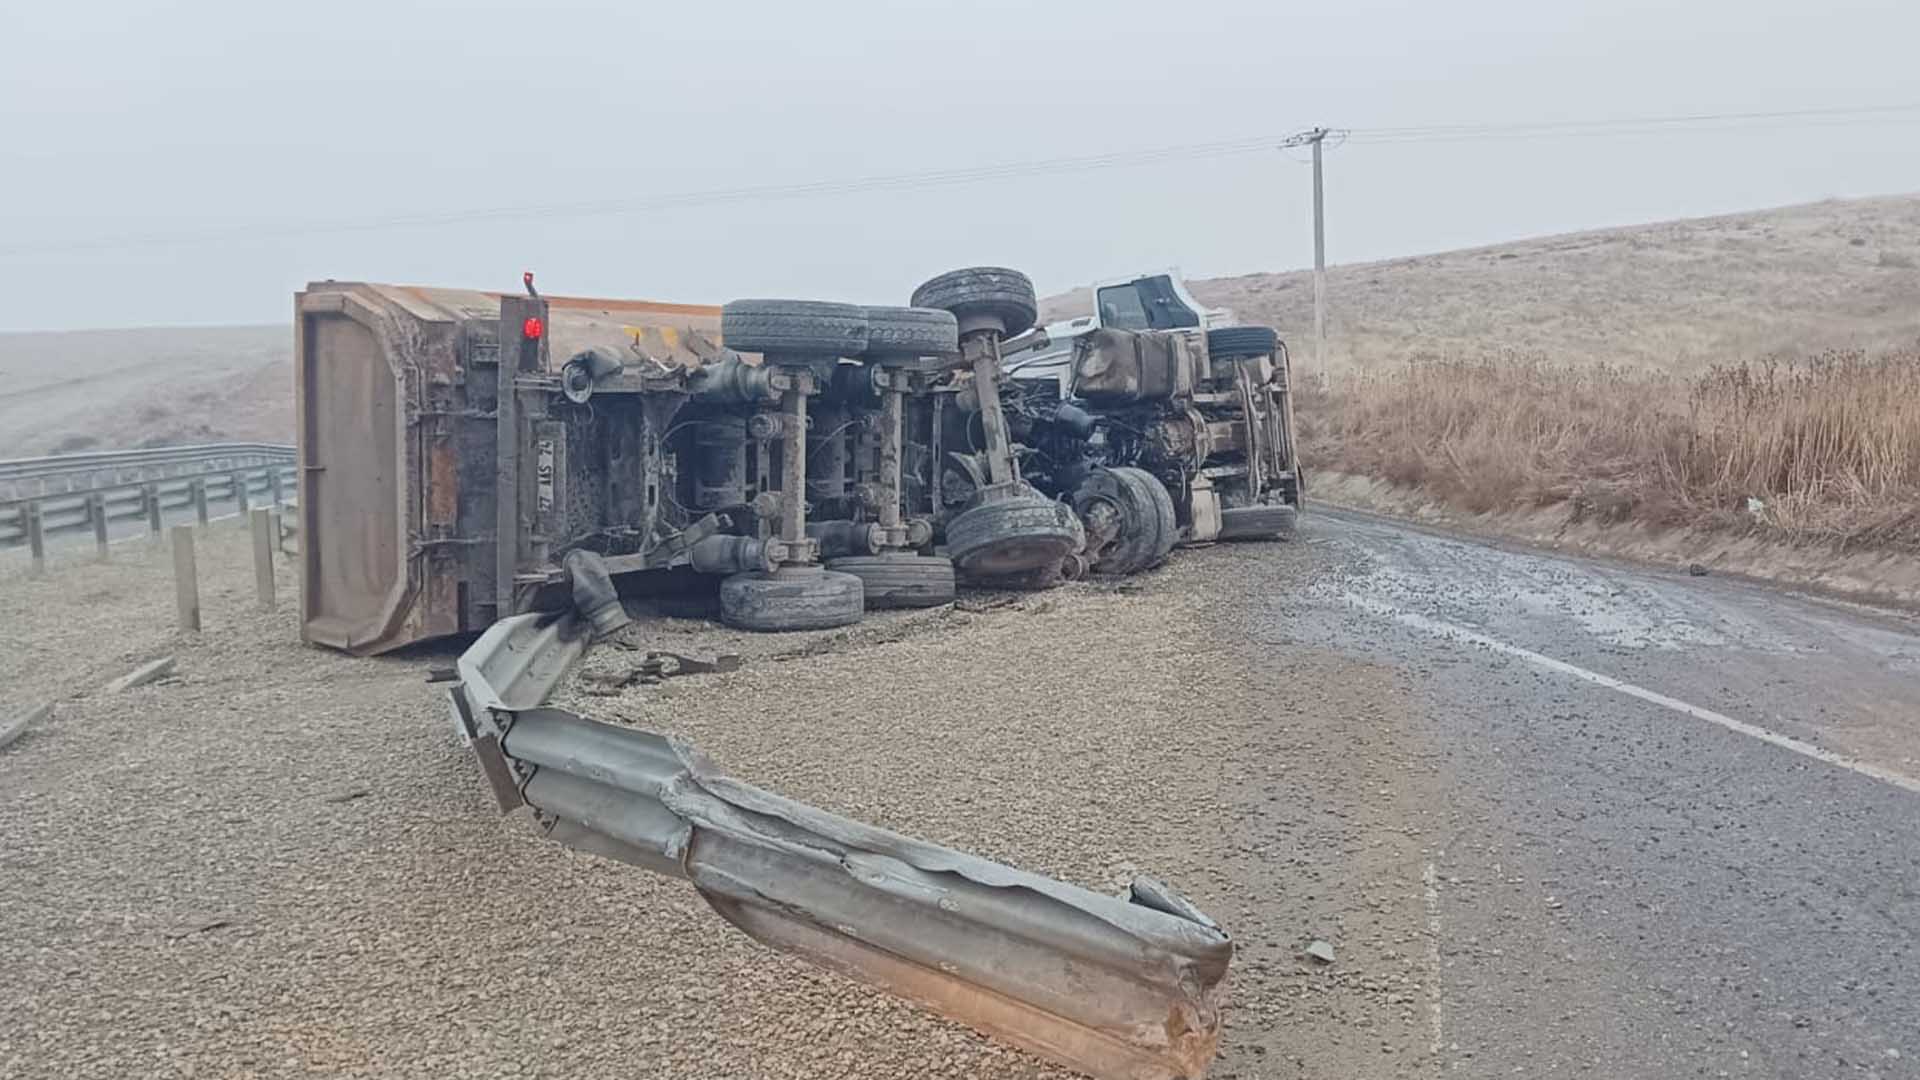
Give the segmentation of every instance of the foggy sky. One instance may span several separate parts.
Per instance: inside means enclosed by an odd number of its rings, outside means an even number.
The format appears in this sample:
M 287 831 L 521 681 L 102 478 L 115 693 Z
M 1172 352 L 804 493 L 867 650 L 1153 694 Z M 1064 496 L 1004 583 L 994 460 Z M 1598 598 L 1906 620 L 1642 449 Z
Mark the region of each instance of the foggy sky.
M 1449 4 L 1198 2 L 583 2 L 75 2 L 7 5 L 0 20 L 0 249 L 241 228 L 221 241 L 0 254 L 0 329 L 286 321 L 301 283 L 327 277 L 512 289 L 530 267 L 548 292 L 710 302 L 762 294 L 902 304 L 917 281 L 950 267 L 988 261 L 1027 269 L 1045 294 L 1134 270 L 1177 265 L 1196 277 L 1310 265 L 1308 170 L 1281 151 L 969 185 L 587 217 L 557 216 L 285 236 L 290 226 L 830 180 L 1284 134 L 1297 128 L 1527 122 L 1920 102 L 1920 3 L 1832 0 L 1820 6 L 1776 0 L 1461 0 Z M 1897 121 L 1594 138 L 1345 146 L 1328 154 L 1329 259 L 1350 262 L 1555 232 L 1854 195 L 1920 190 L 1920 121 Z

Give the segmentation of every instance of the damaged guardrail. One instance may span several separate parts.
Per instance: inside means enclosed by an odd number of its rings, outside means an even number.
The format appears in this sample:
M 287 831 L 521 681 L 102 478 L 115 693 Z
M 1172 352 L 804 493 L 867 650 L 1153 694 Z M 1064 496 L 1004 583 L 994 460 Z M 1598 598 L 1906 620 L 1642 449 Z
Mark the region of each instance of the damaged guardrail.
M 1191 904 L 1151 878 L 1135 879 L 1126 897 L 1110 897 L 828 813 L 732 779 L 684 742 L 655 733 L 591 720 L 545 702 L 589 647 L 593 623 L 569 613 L 520 615 L 499 621 L 461 656 L 452 696 L 455 725 L 476 756 L 504 812 L 528 805 L 551 837 L 567 845 L 690 882 L 721 917 L 763 943 L 876 986 L 1054 1061 L 1105 1078 L 1201 1077 L 1215 1052 L 1221 1025 L 1220 998 L 1233 947 L 1228 936 Z

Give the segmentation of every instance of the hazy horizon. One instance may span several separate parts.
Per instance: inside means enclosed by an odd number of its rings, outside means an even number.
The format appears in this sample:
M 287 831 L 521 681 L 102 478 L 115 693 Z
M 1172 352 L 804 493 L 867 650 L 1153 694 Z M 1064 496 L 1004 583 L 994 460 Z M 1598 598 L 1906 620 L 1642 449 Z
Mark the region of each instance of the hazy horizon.
M 1631 230 L 1635 228 L 1779 212 L 1826 204 L 1909 198 L 1920 199 L 1920 190 L 1828 198 L 1809 202 L 1738 209 L 1697 216 L 1576 228 L 1561 232 L 1499 238 L 1457 248 L 1389 254 L 1361 260 L 1327 263 L 1330 269 L 1439 256 L 1563 236 Z M 0 330 L 0 336 L 109 334 L 133 330 L 233 330 L 283 327 L 288 320 L 277 321 L 125 324 L 90 327 L 30 327 Z M 1311 270 L 1311 264 L 1246 270 L 1222 274 L 1198 273 L 1177 266 L 1189 280 L 1218 280 L 1255 274 L 1303 272 Z M 1054 286 L 1041 283 L 1037 293 L 1043 300 L 1064 295 L 1127 271 L 1097 274 L 1085 281 Z M 476 284 L 452 280 L 443 282 L 389 281 L 385 284 L 432 285 L 498 291 L 517 291 L 519 282 Z M 723 301 L 680 297 L 623 295 L 617 298 L 694 303 Z M 1126 270 L 1166 268 L 1157 265 L 1130 267 Z M 551 291 L 549 295 L 575 295 Z
M 1020 266 L 1049 294 L 1136 269 L 1176 265 L 1198 278 L 1310 266 L 1310 178 L 1297 153 L 1266 150 L 934 186 L 918 186 L 584 214 L 575 204 L 822 183 L 1273 137 L 1316 124 L 1345 128 L 1567 122 L 1920 104 L 1920 79 L 1903 53 L 1920 28 L 1920 11 L 1849 0 L 1814 11 L 1779 1 L 1530 5 L 1481 0 L 1434 13 L 1375 2 L 1296 12 L 1239 0 L 1166 7 L 1138 2 L 843 4 L 827 12 L 766 3 L 654 12 L 577 0 L 540 9 L 490 3 L 332 4 L 328 20 L 291 20 L 277 10 L 216 0 L 186 10 L 34 8 L 1 16 L 15 59 L 0 75 L 0 166 L 12 193 L 0 206 L 0 331 L 283 323 L 295 288 L 324 277 L 509 288 L 531 267 L 547 292 L 713 302 L 751 294 L 899 303 L 927 275 L 981 261 Z M 1357 263 L 1571 232 L 1920 190 L 1920 112 L 1588 136 L 1355 141 L 1327 152 L 1328 262 Z M 529 207 L 567 208 L 430 225 L 374 223 Z M 151 239 L 209 232 L 224 239 L 187 243 Z

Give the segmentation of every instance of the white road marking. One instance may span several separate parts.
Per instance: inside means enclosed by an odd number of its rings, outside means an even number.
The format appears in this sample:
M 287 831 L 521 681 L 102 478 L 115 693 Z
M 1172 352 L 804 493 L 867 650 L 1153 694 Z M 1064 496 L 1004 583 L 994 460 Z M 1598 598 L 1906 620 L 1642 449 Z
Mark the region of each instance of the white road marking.
M 1875 764 L 1838 754 L 1797 739 L 1530 650 L 1502 642 L 1465 628 L 1366 597 L 1346 592 L 1345 599 L 1361 610 L 1436 636 L 1469 643 L 1526 661 L 1547 670 L 1580 679 L 1693 717 L 1823 763 L 1845 769 L 1920 795 L 1920 780 Z
M 1431 1031 L 1430 1052 L 1437 1055 L 1445 1045 L 1442 1000 L 1442 974 L 1440 944 L 1441 930 L 1436 865 L 1430 861 L 1426 864 L 1422 877 L 1424 892 L 1428 938 L 1426 952 L 1428 1007 Z

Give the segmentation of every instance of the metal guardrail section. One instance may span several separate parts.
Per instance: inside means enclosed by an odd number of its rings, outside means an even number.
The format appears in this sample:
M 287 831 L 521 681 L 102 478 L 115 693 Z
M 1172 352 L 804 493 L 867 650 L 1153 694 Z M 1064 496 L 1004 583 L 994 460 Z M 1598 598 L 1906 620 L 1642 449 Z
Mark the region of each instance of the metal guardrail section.
M 760 941 L 883 989 L 1066 1066 L 1113 1080 L 1202 1076 L 1221 1032 L 1220 996 L 1233 948 L 1228 936 L 1189 903 L 1150 878 L 1136 879 L 1125 898 L 1110 897 L 837 816 L 731 779 L 688 745 L 653 732 L 602 723 L 543 704 L 587 648 L 590 631 L 579 617 L 527 614 L 494 624 L 460 659 L 453 701 L 456 725 L 477 756 L 504 810 L 531 805 L 552 837 L 572 847 L 689 881 L 721 917 Z
M 204 473 L 224 472 L 270 464 L 293 465 L 297 454 L 293 446 L 262 443 L 224 443 L 56 455 L 30 458 L 0 459 L 0 500 L 19 500 L 136 484 L 150 480 Z
M 148 518 L 157 524 L 163 513 L 198 507 L 206 503 L 239 503 L 243 495 L 249 501 L 256 495 L 280 505 L 288 503 L 298 481 L 294 465 L 271 463 L 241 466 L 225 472 L 206 472 L 165 479 L 113 484 L 77 489 L 73 493 L 14 499 L 0 498 L 0 549 L 29 543 L 33 515 L 37 513 L 42 535 L 51 536 L 94 528 L 96 510 L 108 523 Z
M 287 444 L 235 442 L 231 443 L 201 444 L 62 454 L 22 458 L 0 459 L 0 479 L 50 472 L 124 465 L 162 463 L 192 460 L 242 453 L 259 453 L 283 456 L 291 460 L 296 448 Z

